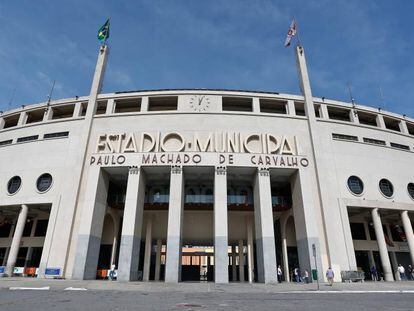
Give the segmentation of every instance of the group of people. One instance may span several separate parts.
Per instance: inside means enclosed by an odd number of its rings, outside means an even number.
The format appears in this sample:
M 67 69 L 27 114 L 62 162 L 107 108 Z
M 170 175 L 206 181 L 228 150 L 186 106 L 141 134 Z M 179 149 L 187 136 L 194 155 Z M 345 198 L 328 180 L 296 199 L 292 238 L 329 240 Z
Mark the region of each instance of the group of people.
M 402 281 L 407 280 L 414 280 L 414 269 L 411 264 L 410 266 L 409 264 L 407 268 L 400 264 L 398 264 L 397 271 L 399 274 L 400 278 Z M 377 281 L 380 280 L 380 277 L 378 272 L 375 266 L 372 266 L 370 270 L 371 278 L 373 281 Z
M 291 280 L 297 283 L 304 283 L 308 284 L 310 281 L 310 275 L 308 270 L 306 269 L 301 270 L 299 267 L 295 267 L 292 271 L 291 276 Z M 326 276 L 329 284 L 331 287 L 333 284 L 334 277 L 334 273 L 333 268 L 329 267 L 326 272 Z M 277 274 L 278 282 L 281 283 L 283 279 L 283 271 L 280 265 L 278 265 L 277 270 Z

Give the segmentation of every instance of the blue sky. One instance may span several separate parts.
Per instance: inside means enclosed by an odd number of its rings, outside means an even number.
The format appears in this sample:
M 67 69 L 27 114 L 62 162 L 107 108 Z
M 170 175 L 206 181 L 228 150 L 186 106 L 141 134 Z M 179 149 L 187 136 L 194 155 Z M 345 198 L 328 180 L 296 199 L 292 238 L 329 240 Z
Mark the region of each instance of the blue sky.
M 413 21 L 414 1 L 397 0 L 391 1 L 335 1 L 315 0 L 299 1 L 185 0 L 116 1 L 74 0 L 70 1 L 22 0 L 1 0 L 0 8 L 0 111 L 26 104 L 45 101 L 53 80 L 57 80 L 53 99 L 88 95 L 98 50 L 97 31 L 109 15 L 111 19 L 110 55 L 103 92 L 148 89 L 177 88 L 210 88 L 256 90 L 300 94 L 293 50 L 282 45 L 293 14 L 298 21 L 301 40 L 305 48 L 313 92 L 314 96 L 349 101 L 346 83 L 350 82 L 357 103 L 376 107 L 383 106 L 379 90 L 381 86 L 386 110 L 414 117 L 414 62 L 410 52 L 414 50 Z

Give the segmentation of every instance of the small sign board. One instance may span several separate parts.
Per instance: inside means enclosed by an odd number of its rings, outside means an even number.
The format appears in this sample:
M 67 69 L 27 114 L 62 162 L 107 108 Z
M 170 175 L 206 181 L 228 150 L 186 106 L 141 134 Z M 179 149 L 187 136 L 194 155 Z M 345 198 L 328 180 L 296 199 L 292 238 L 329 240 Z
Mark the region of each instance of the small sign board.
M 13 272 L 13 274 L 23 274 L 24 272 L 24 267 L 14 267 Z
M 5 266 L 0 266 L 0 273 L 5 273 Z
M 46 268 L 45 271 L 45 276 L 60 276 L 60 273 L 61 269 L 59 268 Z

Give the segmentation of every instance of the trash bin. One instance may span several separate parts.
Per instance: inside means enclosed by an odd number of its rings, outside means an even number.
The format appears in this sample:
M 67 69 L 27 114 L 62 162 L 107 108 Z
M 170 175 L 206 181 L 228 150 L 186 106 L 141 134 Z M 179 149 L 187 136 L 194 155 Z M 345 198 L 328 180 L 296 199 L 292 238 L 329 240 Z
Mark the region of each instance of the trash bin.
M 318 276 L 317 277 L 318 273 L 317 275 L 317 269 L 312 269 L 312 278 L 313 280 L 317 280 Z

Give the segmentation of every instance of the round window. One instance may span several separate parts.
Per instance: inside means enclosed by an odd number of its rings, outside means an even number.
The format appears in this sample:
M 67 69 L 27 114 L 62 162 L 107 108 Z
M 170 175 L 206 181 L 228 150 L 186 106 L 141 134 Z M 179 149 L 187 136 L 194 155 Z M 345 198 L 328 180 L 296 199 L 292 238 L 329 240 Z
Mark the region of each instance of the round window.
M 51 175 L 47 173 L 46 173 L 44 174 L 43 174 L 38 178 L 37 183 L 36 185 L 39 192 L 45 192 L 50 188 L 52 184 L 52 180 L 53 180 Z
M 414 199 L 414 183 L 410 183 L 407 185 L 407 189 L 409 194 L 412 199 Z
M 384 196 L 388 197 L 388 198 L 392 197 L 394 191 L 392 183 L 389 180 L 385 179 L 381 179 L 379 183 L 379 186 L 380 190 Z
M 362 181 L 359 177 L 355 176 L 350 176 L 347 181 L 348 187 L 351 192 L 356 195 L 361 195 L 364 189 L 364 186 Z
M 14 194 L 20 189 L 21 185 L 21 178 L 18 176 L 13 176 L 9 181 L 7 185 L 7 190 L 10 195 Z

